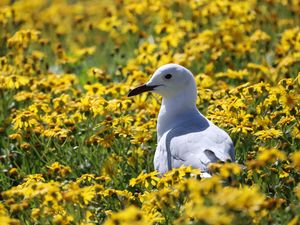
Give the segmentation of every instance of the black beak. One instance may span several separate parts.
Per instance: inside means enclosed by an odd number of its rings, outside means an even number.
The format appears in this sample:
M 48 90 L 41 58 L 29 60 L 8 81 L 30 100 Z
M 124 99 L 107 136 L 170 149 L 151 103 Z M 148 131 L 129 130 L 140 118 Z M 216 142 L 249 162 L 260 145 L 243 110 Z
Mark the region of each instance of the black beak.
M 145 84 L 140 86 L 136 88 L 135 88 L 128 93 L 128 97 L 134 96 L 144 92 L 155 90 L 153 89 L 158 86 L 160 85 L 148 86 Z

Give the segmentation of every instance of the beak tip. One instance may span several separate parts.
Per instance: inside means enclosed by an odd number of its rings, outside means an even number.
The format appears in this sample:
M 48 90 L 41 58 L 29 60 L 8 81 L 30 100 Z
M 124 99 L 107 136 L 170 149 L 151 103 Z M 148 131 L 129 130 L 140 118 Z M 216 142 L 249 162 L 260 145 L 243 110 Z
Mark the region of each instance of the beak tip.
M 131 89 L 127 95 L 127 97 L 131 97 L 132 95 L 131 91 L 132 93 L 132 91 Z

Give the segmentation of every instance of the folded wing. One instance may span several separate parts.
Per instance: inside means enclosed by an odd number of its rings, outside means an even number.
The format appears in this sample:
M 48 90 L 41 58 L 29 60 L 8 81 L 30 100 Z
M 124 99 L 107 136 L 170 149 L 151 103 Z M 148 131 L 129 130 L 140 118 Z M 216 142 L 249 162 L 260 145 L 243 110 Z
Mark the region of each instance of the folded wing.
M 197 124 L 191 124 L 187 123 L 183 126 L 177 127 L 165 133 L 159 142 L 156 151 L 154 161 L 155 169 L 163 173 L 175 167 L 176 168 L 182 166 L 180 165 L 190 166 L 201 169 L 201 171 L 208 171 L 208 164 L 220 161 L 235 161 L 234 152 L 234 147 L 231 139 L 227 133 L 210 122 L 205 128 L 197 126 Z

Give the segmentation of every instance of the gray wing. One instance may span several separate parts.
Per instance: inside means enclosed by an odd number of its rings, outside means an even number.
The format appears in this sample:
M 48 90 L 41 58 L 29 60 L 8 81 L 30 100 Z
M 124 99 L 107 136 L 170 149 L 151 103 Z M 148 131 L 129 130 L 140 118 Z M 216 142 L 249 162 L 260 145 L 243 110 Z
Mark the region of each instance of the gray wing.
M 174 167 L 176 168 L 182 165 L 188 166 L 192 166 L 195 168 L 199 168 L 203 171 L 207 171 L 208 164 L 219 161 L 235 161 L 234 152 L 234 147 L 231 139 L 227 133 L 210 122 L 209 121 L 207 126 L 201 128 L 194 124 L 185 124 L 185 126 L 177 127 L 167 132 L 163 136 L 160 140 L 157 147 L 154 160 L 155 169 L 163 173 Z

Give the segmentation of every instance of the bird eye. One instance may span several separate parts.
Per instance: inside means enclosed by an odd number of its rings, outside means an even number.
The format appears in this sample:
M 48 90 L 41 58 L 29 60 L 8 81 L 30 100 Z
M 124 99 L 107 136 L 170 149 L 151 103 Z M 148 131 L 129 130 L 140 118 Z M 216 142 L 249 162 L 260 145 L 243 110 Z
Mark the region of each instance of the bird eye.
M 169 79 L 173 76 L 170 74 L 166 74 L 165 77 L 167 79 Z

